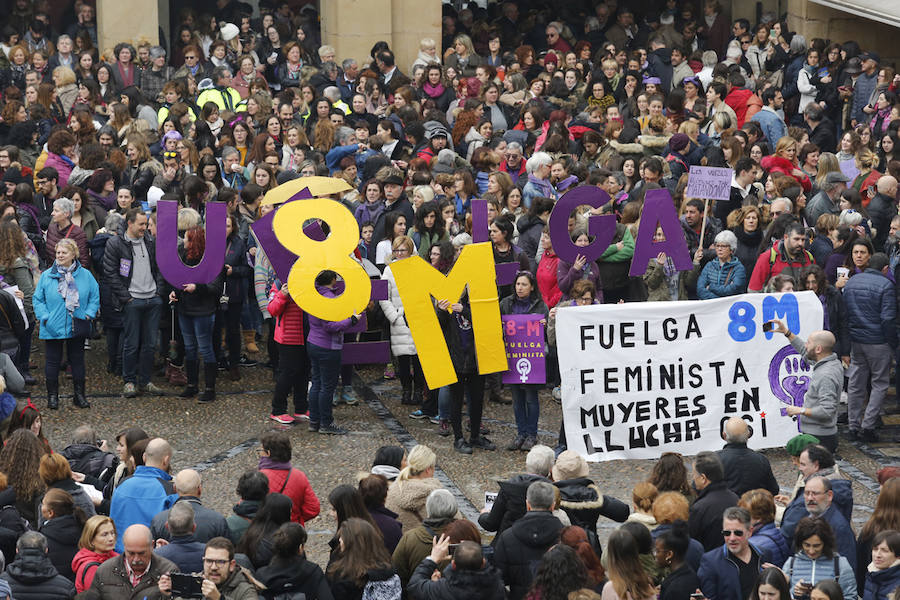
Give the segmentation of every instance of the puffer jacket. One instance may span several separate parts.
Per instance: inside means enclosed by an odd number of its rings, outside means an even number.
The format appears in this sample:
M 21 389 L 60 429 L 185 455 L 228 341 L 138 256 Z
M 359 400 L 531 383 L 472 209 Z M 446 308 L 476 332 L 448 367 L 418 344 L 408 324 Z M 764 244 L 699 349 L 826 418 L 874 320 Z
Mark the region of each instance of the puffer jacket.
M 74 582 L 75 575 L 71 565 L 78 550 L 77 543 L 81 533 L 82 526 L 76 521 L 75 516 L 70 514 L 57 517 L 41 523 L 40 532 L 47 538 L 48 550 L 48 557 L 59 574 Z
M 534 572 L 538 563 L 545 552 L 558 541 L 563 525 L 550 511 L 530 511 L 518 520 L 508 529 L 501 534 L 495 547 L 494 564 L 503 576 L 503 581 L 509 588 L 509 600 L 520 600 L 524 597 L 532 581 Z
M 775 155 L 770 155 L 762 158 L 761 167 L 771 173 L 779 173 L 794 178 L 801 186 L 805 193 L 809 193 L 812 187 L 811 182 L 808 176 L 804 174 L 797 176 L 793 174 L 793 170 L 799 168 L 788 159 Z
M 425 503 L 429 494 L 433 491 L 443 487 L 439 480 L 432 478 L 397 480 L 391 483 L 385 502 L 385 507 L 398 515 L 397 519 L 399 520 L 405 532 L 420 525 L 426 517 Z
M 773 522 L 762 524 L 758 524 L 751 533 L 750 542 L 762 551 L 773 564 L 780 565 L 790 556 L 791 552 L 790 546 L 780 531 Z
M 498 482 L 499 492 L 490 511 L 479 515 L 478 523 L 484 530 L 497 532 L 492 544 L 496 545 L 500 535 L 526 514 L 526 494 L 528 486 L 537 481 L 549 482 L 548 478 L 535 474 L 525 473 L 518 474 L 507 480 Z
M 701 300 L 712 299 L 739 294 L 746 290 L 747 276 L 743 265 L 738 258 L 733 256 L 728 262 L 723 263 L 716 258 L 708 262 L 701 271 L 697 281 L 697 295 Z
M 75 574 L 75 586 L 78 593 L 83 592 L 90 587 L 97 568 L 106 561 L 118 555 L 114 550 L 107 553 L 99 553 L 82 547 L 74 556 L 71 564 L 71 568 Z
M 96 316 L 99 309 L 99 286 L 89 271 L 79 264 L 72 275 L 79 293 L 79 304 L 70 315 L 64 301 L 58 290 L 60 276 L 55 263 L 53 267 L 42 273 L 33 297 L 33 305 L 36 319 L 40 322 L 40 339 L 70 339 L 73 333 L 73 318 L 92 319 Z
M 782 570 L 788 576 L 790 590 L 801 580 L 814 585 L 824 580 L 836 580 L 842 589 L 844 598 L 852 599 L 857 597 L 857 584 L 854 571 L 845 557 L 838 555 L 833 557 L 821 556 L 814 560 L 809 558 L 804 552 L 798 552 L 786 560 Z M 773 559 L 774 564 L 781 564 Z
M 900 586 L 900 559 L 890 567 L 879 571 L 869 570 L 866 576 L 863 600 L 888 600 L 892 592 Z
M 268 307 L 268 311 L 275 319 L 275 329 L 274 338 L 277 343 L 285 345 L 304 345 L 303 311 L 289 295 L 282 293 L 278 285 L 272 285 Z
M 560 506 L 570 518 L 572 525 L 577 525 L 589 532 L 596 531 L 597 522 L 600 516 L 608 518 L 620 523 L 625 522 L 630 512 L 628 505 L 611 496 L 604 495 L 596 484 L 588 478 L 584 477 L 559 481 L 554 483 L 561 493 L 561 501 Z
M 390 326 L 390 335 L 391 351 L 394 356 L 415 356 L 417 352 L 409 326 L 407 322 L 404 309 L 398 288 L 390 266 L 386 266 L 381 278 L 388 283 L 388 299 L 379 302 L 382 311 Z
M 844 288 L 843 297 L 847 309 L 850 338 L 860 344 L 890 344 L 893 348 L 897 346 L 896 316 L 897 312 L 894 284 L 877 270 L 870 268 L 851 277 Z
M 68 157 L 64 155 L 59 155 L 48 151 L 46 160 L 43 166 L 44 168 L 49 167 L 56 169 L 59 175 L 57 185 L 60 189 L 64 188 L 68 184 L 68 180 L 75 165 L 73 161 Z
M 75 595 L 75 586 L 70 580 L 59 574 L 46 555 L 36 548 L 27 548 L 19 552 L 15 561 L 11 563 L 0 577 L 8 583 L 12 593 L 12 597 L 18 600 L 71 600 Z
M 432 581 L 431 575 L 437 566 L 432 560 L 425 559 L 417 567 L 409 584 L 410 595 L 421 600 L 455 600 L 459 598 L 465 598 L 469 600 L 505 600 L 506 594 L 500 574 L 492 565 L 486 564 L 479 570 L 458 569 L 452 566 L 445 568 L 441 580 Z
M 535 258 L 539 246 L 542 232 L 545 222 L 537 216 L 533 216 L 529 214 L 524 214 L 516 221 L 516 225 L 519 235 L 517 244 L 529 258 Z

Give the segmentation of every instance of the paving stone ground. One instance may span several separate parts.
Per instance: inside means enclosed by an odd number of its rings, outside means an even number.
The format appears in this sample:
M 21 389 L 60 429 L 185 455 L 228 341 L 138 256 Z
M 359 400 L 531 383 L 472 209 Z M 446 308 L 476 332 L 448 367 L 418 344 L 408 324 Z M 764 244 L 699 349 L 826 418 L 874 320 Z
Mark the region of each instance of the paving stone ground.
M 227 515 L 237 500 L 235 486 L 240 473 L 257 465 L 256 449 L 260 434 L 277 427 L 287 430 L 293 440 L 294 464 L 306 472 L 323 507 L 320 516 L 308 523 L 310 558 L 324 567 L 328 554 L 327 542 L 334 534 L 335 520 L 326 499 L 331 489 L 342 483 L 355 484 L 357 472 L 368 471 L 375 452 L 381 445 L 425 443 L 438 453 L 438 466 L 449 484 L 458 489 L 465 514 L 472 517 L 483 507 L 484 491 L 497 491 L 497 481 L 523 469 L 525 453 L 502 450 L 515 433 L 512 406 L 486 403 L 485 418 L 498 451 L 462 456 L 452 451 L 450 438 L 438 436 L 435 424 L 408 418 L 409 406 L 400 406 L 400 387 L 398 381 L 383 381 L 381 368 L 363 367 L 357 371 L 355 391 L 364 401 L 357 405 L 335 408 L 336 422 L 352 430 L 348 436 L 332 437 L 307 432 L 305 425 L 284 428 L 268 420 L 273 382 L 271 371 L 262 366 L 241 369 L 243 377 L 239 383 L 218 379 L 219 399 L 206 406 L 175 396 L 180 390 L 157 377 L 153 379 L 170 394 L 161 398 L 143 397 L 129 400 L 121 397 L 122 381 L 105 373 L 106 353 L 103 339 L 93 341 L 87 356 L 89 410 L 76 410 L 71 403 L 71 381 L 61 377 L 62 408 L 58 411 L 47 411 L 43 374 L 35 371 L 39 381 L 32 389 L 33 400 L 44 412 L 44 432 L 55 449 L 67 446 L 72 429 L 83 423 L 92 424 L 103 438 L 112 439 L 117 431 L 135 425 L 170 441 L 175 449 L 173 470 L 192 467 L 203 471 L 203 503 Z M 885 419 L 884 433 L 891 440 L 870 446 L 840 442 L 841 466 L 852 475 L 855 506 L 852 525 L 858 530 L 869 516 L 876 497 L 875 471 L 882 466 L 900 463 L 897 444 L 893 441 L 900 418 L 893 410 Z M 621 460 L 590 464 L 590 475 L 605 492 L 630 504 L 631 488 L 650 474 L 653 460 Z M 561 410 L 548 393 L 541 393 L 540 442 L 555 446 Z M 766 451 L 778 481 L 789 491 L 797 474 L 783 448 Z M 616 524 L 600 519 L 600 537 L 604 541 Z M 42 352 L 32 359 L 42 365 Z

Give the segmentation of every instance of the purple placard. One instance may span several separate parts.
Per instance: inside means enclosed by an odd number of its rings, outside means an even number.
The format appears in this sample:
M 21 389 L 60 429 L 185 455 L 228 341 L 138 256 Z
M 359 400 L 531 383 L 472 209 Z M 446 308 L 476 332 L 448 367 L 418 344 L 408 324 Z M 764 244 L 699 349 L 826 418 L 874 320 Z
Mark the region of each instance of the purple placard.
M 352 365 L 361 364 L 385 364 L 391 360 L 390 351 L 390 343 L 387 341 L 372 341 L 370 342 L 360 342 L 344 344 L 341 356 L 342 364 L 348 364 Z
M 170 200 L 157 202 L 157 230 L 156 259 L 161 274 L 169 284 L 178 289 L 189 283 L 202 284 L 210 283 L 221 273 L 224 266 L 226 243 L 226 230 L 227 204 L 220 202 L 210 202 L 205 205 L 205 252 L 200 262 L 194 266 L 186 266 L 178 255 L 178 227 L 177 223 L 179 206 L 179 202 Z
M 734 173 L 733 169 L 713 167 L 691 166 L 686 190 L 685 197 L 715 200 L 729 200 L 731 184 Z
M 616 215 L 593 215 L 588 218 L 588 233 L 595 238 L 587 247 L 577 247 L 571 239 L 568 229 L 568 218 L 578 206 L 587 205 L 598 209 L 612 200 L 607 192 L 595 186 L 580 186 L 561 197 L 554 207 L 549 220 L 550 232 L 554 252 L 563 262 L 574 263 L 578 255 L 584 255 L 590 261 L 597 260 L 606 250 L 614 238 L 616 231 Z
M 688 271 L 694 267 L 687 245 L 684 233 L 669 192 L 665 189 L 647 191 L 641 216 L 641 220 L 629 275 L 635 277 L 643 275 L 647 268 L 649 260 L 655 259 L 660 252 L 665 252 L 667 256 L 671 257 L 677 270 Z M 666 239 L 662 242 L 654 242 L 653 238 L 657 227 L 661 227 Z
M 501 315 L 509 370 L 503 373 L 502 382 L 508 384 L 545 384 L 546 378 L 544 323 L 540 322 L 546 318 L 541 314 L 518 314 L 516 315 Z
M 490 241 L 489 233 L 488 204 L 486 200 L 480 199 L 474 199 L 471 201 L 472 227 L 472 234 L 473 243 L 477 243 Z

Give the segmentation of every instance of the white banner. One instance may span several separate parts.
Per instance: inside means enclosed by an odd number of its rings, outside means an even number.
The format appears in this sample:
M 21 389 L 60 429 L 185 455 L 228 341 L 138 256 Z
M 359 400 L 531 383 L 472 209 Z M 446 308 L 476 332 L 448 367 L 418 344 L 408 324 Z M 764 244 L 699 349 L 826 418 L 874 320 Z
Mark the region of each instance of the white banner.
M 657 458 L 663 451 L 675 451 L 687 455 L 722 448 L 721 427 L 732 415 L 744 418 L 753 429 L 748 445 L 756 449 L 782 446 L 799 431 L 796 419 L 784 414 L 787 404 L 801 405 L 809 380 L 810 367 L 799 356 L 783 335 L 763 331 L 763 322 L 778 318 L 803 339 L 823 326 L 822 304 L 813 292 L 777 294 L 748 294 L 707 301 L 651 302 L 561 308 L 557 314 L 556 333 L 561 374 L 562 404 L 568 447 L 591 461 Z

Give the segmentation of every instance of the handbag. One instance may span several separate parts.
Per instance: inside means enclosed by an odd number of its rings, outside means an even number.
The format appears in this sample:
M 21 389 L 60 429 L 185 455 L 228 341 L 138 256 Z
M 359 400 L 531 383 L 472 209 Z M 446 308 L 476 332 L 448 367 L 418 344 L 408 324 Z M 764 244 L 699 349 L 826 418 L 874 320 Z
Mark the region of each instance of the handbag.
M 73 317 L 73 338 L 84 338 L 90 336 L 92 331 L 92 319 L 84 319 Z

